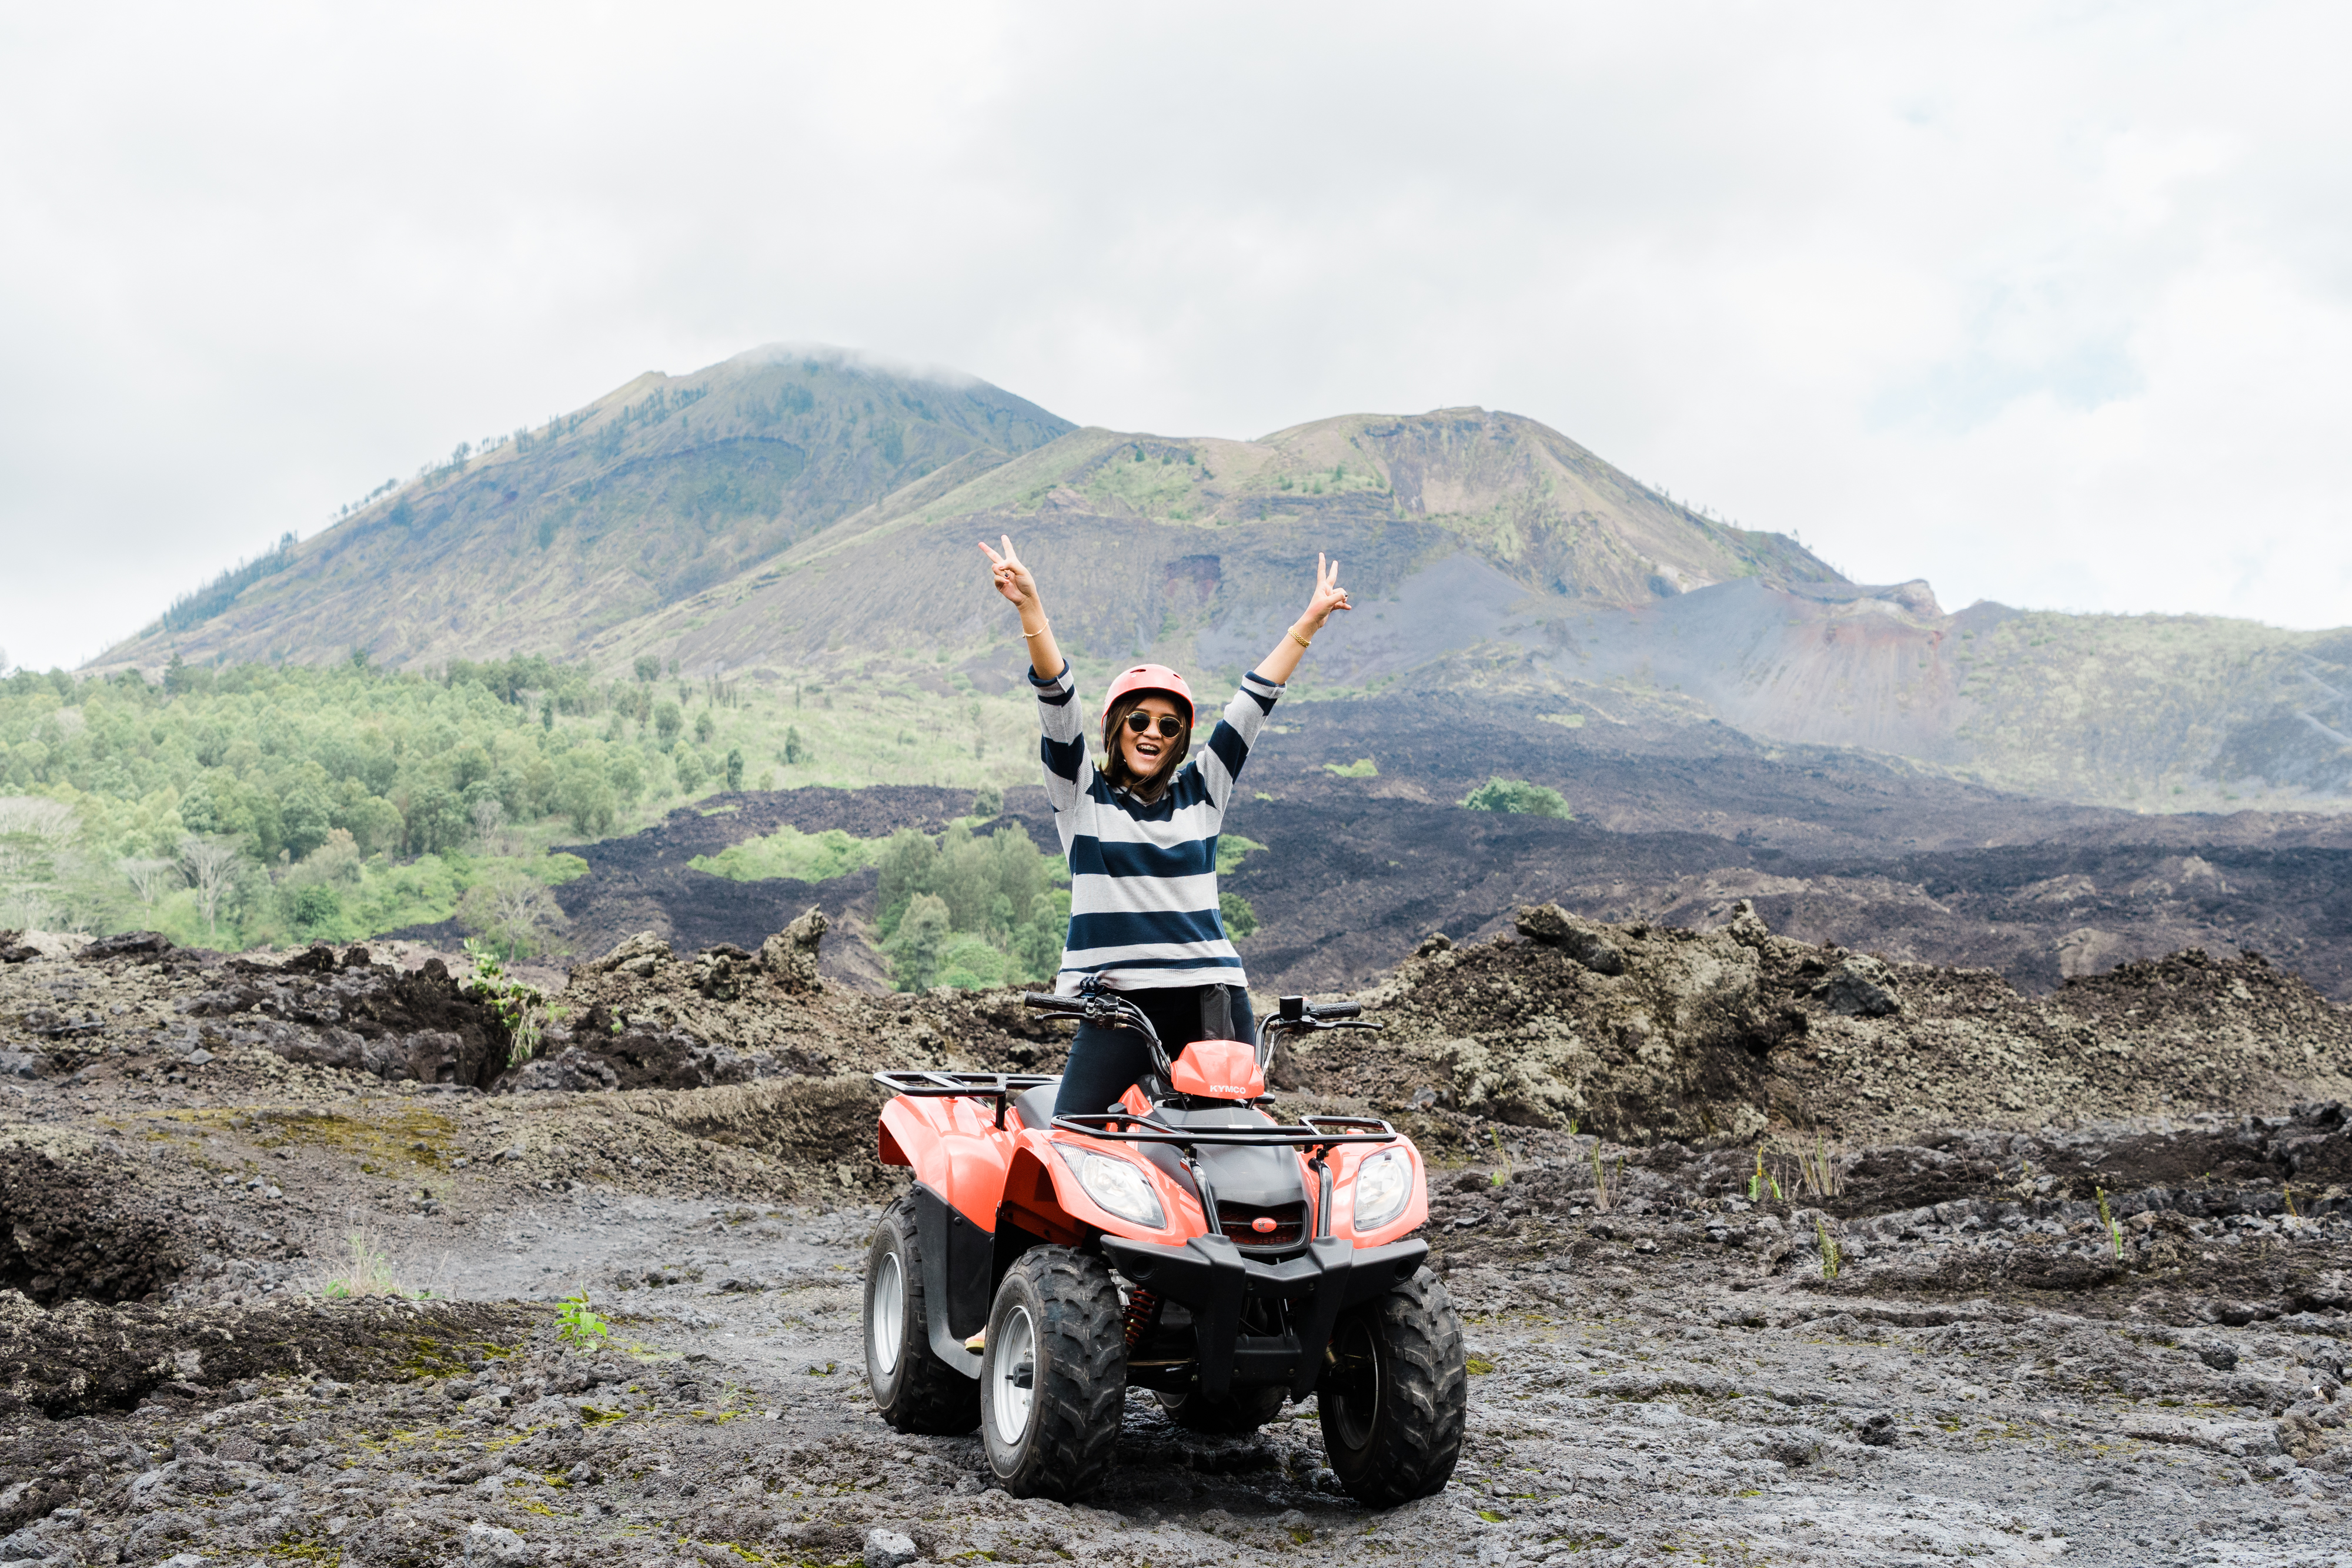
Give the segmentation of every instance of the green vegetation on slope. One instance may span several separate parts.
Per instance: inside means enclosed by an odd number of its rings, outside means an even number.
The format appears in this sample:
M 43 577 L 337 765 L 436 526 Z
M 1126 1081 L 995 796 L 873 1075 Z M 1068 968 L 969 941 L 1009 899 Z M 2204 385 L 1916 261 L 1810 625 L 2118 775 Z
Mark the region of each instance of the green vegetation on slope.
M 1049 979 L 1059 964 L 1069 915 L 1068 871 L 1064 863 L 1039 852 L 1024 831 L 1010 824 L 992 835 L 976 835 L 970 821 L 958 821 L 937 839 L 906 829 L 883 842 L 878 854 L 878 931 L 898 989 L 918 990 L 940 984 L 971 988 Z
M 1471 791 L 1459 804 L 1472 810 L 1567 819 L 1573 818 L 1564 798 L 1557 789 L 1529 782 L 1496 777 Z
M 731 685 L 677 681 L 656 662 L 614 683 L 542 658 L 454 664 L 436 678 L 342 662 L 331 666 L 173 666 L 159 685 L 126 672 L 103 680 L 22 672 L 0 684 L 0 925 L 102 930 L 141 926 L 220 946 L 353 938 L 462 914 L 512 951 L 552 942 L 561 915 L 533 893 L 579 873 L 576 859 L 545 855 L 550 843 L 630 830 L 675 803 L 721 789 L 805 782 L 982 781 L 983 759 L 996 737 L 995 772 L 1016 768 L 1013 737 L 1027 712 L 1006 703 L 988 709 L 898 688 L 749 694 Z
M 541 657 L 452 664 L 436 674 L 386 671 L 352 658 L 328 666 L 173 664 L 158 684 L 124 671 L 102 679 L 23 672 L 0 682 L 0 927 L 163 930 L 176 940 L 227 947 L 353 939 L 452 917 L 510 952 L 561 950 L 561 915 L 544 891 L 579 873 L 579 862 L 548 849 L 626 831 L 723 789 L 920 784 L 992 789 L 1035 781 L 1035 704 L 1021 682 L 990 694 L 928 653 L 910 649 L 818 678 L 764 672 L 761 680 L 681 680 L 668 662 L 647 656 L 617 681 Z M 797 844 L 782 836 L 736 848 L 702 864 L 717 875 L 822 878 L 872 862 L 877 849 L 818 834 Z
M 788 824 L 765 836 L 734 844 L 716 855 L 697 856 L 688 862 L 693 869 L 730 880 L 745 882 L 782 878 L 810 882 L 827 881 L 875 863 L 885 840 L 859 840 L 838 829 L 809 835 Z
M 646 704 L 642 689 L 537 659 L 457 665 L 438 680 L 377 671 L 353 660 L 323 669 L 246 664 L 218 671 L 175 664 L 158 685 L 128 672 L 102 681 L 22 672 L 0 684 L 0 828 L 17 853 L 0 857 L 0 924 L 103 930 L 139 925 L 213 946 L 354 938 L 397 926 L 447 918 L 478 883 L 501 891 L 510 936 L 525 906 L 541 913 L 523 925 L 547 938 L 558 918 L 540 891 L 585 870 L 576 858 L 544 853 L 559 834 L 597 834 L 677 791 L 696 763 L 631 738 L 625 716 Z

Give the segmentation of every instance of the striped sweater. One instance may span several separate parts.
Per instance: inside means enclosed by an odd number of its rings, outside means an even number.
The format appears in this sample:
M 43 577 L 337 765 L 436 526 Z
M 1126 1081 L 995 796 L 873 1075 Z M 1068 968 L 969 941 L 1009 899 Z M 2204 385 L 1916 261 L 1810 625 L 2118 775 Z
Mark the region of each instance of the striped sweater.
M 1245 982 L 1242 963 L 1221 922 L 1215 867 L 1222 821 L 1249 749 L 1283 688 L 1254 674 L 1245 676 L 1202 751 L 1187 759 L 1157 801 L 1148 805 L 1103 779 L 1087 754 L 1085 720 L 1067 664 L 1051 682 L 1029 676 L 1039 695 L 1045 786 L 1071 873 L 1073 904 L 1055 991 L 1073 995 L 1085 976 L 1097 975 L 1121 990 Z

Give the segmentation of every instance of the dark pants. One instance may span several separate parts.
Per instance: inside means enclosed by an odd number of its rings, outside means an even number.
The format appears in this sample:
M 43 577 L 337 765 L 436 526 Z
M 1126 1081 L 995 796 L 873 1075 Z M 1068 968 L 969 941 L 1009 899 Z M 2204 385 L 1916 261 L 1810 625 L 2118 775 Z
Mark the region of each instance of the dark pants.
M 1082 1024 L 1076 1035 L 1056 1098 L 1055 1114 L 1101 1114 L 1153 1069 L 1149 1044 L 1139 1031 Z M 1202 1039 L 1225 1038 L 1255 1042 L 1255 1024 L 1246 989 L 1241 987 L 1202 986 L 1131 990 L 1119 993 L 1150 1018 L 1170 1059 L 1174 1061 L 1183 1046 Z

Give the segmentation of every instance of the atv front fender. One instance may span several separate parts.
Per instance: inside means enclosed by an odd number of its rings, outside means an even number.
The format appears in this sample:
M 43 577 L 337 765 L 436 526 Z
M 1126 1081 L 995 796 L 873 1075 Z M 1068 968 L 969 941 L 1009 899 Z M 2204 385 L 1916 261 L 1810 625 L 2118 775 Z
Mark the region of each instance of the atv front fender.
M 1427 1242 L 1416 1239 L 1361 1249 L 1337 1237 L 1314 1239 L 1303 1255 L 1272 1264 L 1249 1259 L 1225 1236 L 1196 1236 L 1178 1249 L 1104 1235 L 1100 1245 L 1119 1270 L 1137 1284 L 1189 1308 L 1197 1326 L 1200 1388 L 1213 1397 L 1227 1394 L 1236 1376 L 1252 1385 L 1288 1382 L 1294 1398 L 1303 1398 L 1315 1385 L 1331 1333 L 1341 1312 L 1382 1294 L 1413 1274 L 1427 1255 Z M 1305 1305 L 1283 1335 L 1243 1335 L 1239 1329 L 1244 1302 L 1252 1295 Z

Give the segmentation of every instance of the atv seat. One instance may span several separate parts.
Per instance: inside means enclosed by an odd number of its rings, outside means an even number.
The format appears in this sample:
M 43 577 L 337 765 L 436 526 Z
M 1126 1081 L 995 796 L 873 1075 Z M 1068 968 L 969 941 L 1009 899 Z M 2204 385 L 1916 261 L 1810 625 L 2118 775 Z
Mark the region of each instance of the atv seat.
M 1057 1075 L 1046 1082 L 1027 1090 L 1015 1098 L 1013 1103 L 1024 1128 L 1042 1131 L 1051 1127 L 1061 1080 Z

